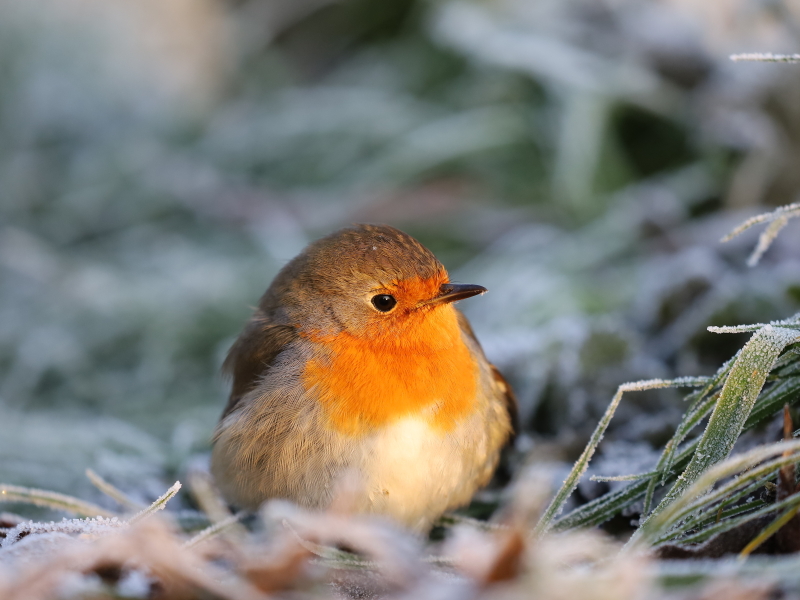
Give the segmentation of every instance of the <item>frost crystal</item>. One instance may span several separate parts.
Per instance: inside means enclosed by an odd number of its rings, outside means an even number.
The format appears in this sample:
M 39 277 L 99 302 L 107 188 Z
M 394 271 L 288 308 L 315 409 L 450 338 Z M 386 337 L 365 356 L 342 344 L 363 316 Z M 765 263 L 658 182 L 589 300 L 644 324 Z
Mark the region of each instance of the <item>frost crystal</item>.
M 800 215 L 800 203 L 794 203 L 779 208 L 774 211 L 752 217 L 740 225 L 722 239 L 723 242 L 729 241 L 754 225 L 765 222 L 769 223 L 768 227 L 763 231 L 753 252 L 748 260 L 748 266 L 755 266 L 765 252 L 776 238 L 781 229 L 788 223 L 789 219 Z M 763 55 L 736 55 L 742 57 L 751 57 L 743 60 L 767 60 L 789 62 L 797 62 L 796 55 L 790 56 L 765 54 Z M 763 58 L 752 58 L 759 56 Z
M 106 533 L 127 526 L 126 522 L 113 518 L 96 517 L 89 519 L 64 519 L 59 522 L 36 522 L 30 521 L 21 523 L 10 530 L 0 544 L 0 548 L 6 548 L 17 542 L 23 534 L 53 533 L 54 532 L 70 534 L 82 534 L 94 536 Z

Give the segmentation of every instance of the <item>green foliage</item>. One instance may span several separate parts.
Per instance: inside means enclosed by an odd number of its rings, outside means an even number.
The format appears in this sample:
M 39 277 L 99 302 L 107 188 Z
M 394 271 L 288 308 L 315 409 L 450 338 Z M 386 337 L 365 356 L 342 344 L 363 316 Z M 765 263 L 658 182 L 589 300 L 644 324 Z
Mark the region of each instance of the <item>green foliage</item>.
M 634 547 L 695 543 L 765 518 L 761 539 L 780 526 L 796 507 L 795 495 L 775 503 L 765 491 L 783 458 L 768 454 L 728 455 L 737 438 L 745 450 L 773 434 L 765 428 L 786 403 L 796 407 L 800 390 L 797 346 L 787 346 L 795 321 L 705 331 L 708 325 L 765 321 L 797 312 L 800 295 L 797 236 L 785 235 L 763 253 L 798 210 L 796 203 L 748 220 L 733 235 L 761 222 L 767 225 L 750 260 L 764 259 L 757 271 L 744 268 L 749 241 L 743 237 L 717 248 L 712 240 L 763 205 L 775 206 L 797 196 L 797 79 L 754 65 L 730 65 L 718 49 L 751 46 L 756 31 L 793 44 L 792 18 L 774 19 L 773 6 L 741 9 L 737 0 L 708 12 L 704 3 L 625 1 L 596 6 L 582 1 L 401 0 L 388 7 L 367 0 L 191 2 L 9 2 L 0 2 L 0 474 L 13 510 L 39 518 L 24 503 L 82 514 L 109 512 L 110 496 L 128 512 L 139 511 L 205 453 L 226 392 L 217 372 L 226 349 L 273 274 L 309 240 L 353 221 L 387 221 L 416 235 L 442 259 L 455 279 L 484 284 L 492 293 L 464 306 L 490 359 L 507 375 L 521 401 L 520 449 L 531 448 L 531 462 L 555 458 L 565 469 L 591 440 L 537 527 L 580 540 L 579 530 L 605 523 L 624 535 L 629 517 L 642 515 Z M 213 524 L 190 543 L 196 546 L 236 527 L 240 515 L 205 516 L 193 511 L 180 513 L 189 530 Z M 724 572 L 797 577 L 797 561 L 758 562 L 757 556 Z M 581 486 L 586 469 L 610 475 L 607 494 Z M 636 443 L 620 464 L 609 466 L 607 448 Z M 713 569 L 689 560 L 685 577 L 713 577 Z M 545 535 L 537 542 L 557 550 L 571 543 Z M 680 578 L 673 566 L 657 564 L 665 580 Z M 98 493 L 81 475 L 89 465 L 104 477 L 92 476 Z M 683 404 L 673 388 L 692 386 Z M 496 507 L 496 494 L 488 493 L 481 507 Z M 753 340 L 709 378 L 746 340 Z M 69 491 L 69 498 L 33 488 Z M 567 499 L 580 483 L 577 506 Z M 625 573 L 646 571 L 627 562 Z
M 800 341 L 800 313 L 791 318 L 767 324 L 708 328 L 717 333 L 754 332 L 746 345 L 711 378 L 664 381 L 645 381 L 621 385 L 583 453 L 536 526 L 536 532 L 542 533 L 552 528 L 559 531 L 602 523 L 644 498 L 641 520 L 629 543 L 635 547 L 671 542 L 694 543 L 736 528 L 749 521 L 783 510 L 751 543 L 756 546 L 783 526 L 795 515 L 800 504 L 800 493 L 793 493 L 774 503 L 756 500 L 754 495 L 783 466 L 796 464 L 800 459 L 800 442 L 784 442 L 760 447 L 728 459 L 742 432 L 773 416 L 784 405 L 800 403 L 800 354 L 793 345 Z M 585 471 L 625 392 L 638 391 L 659 387 L 692 385 L 702 388 L 687 397 L 688 407 L 653 471 L 637 475 L 599 478 L 603 480 L 636 481 L 624 488 L 604 495 L 553 522 Z M 756 223 L 767 221 L 784 225 L 783 215 L 799 215 L 795 204 L 752 219 L 736 229 L 726 240 Z M 678 450 L 680 444 L 707 417 L 708 422 L 703 434 Z M 649 511 L 656 488 L 672 483 L 657 506 Z M 777 229 L 766 233 L 758 243 L 761 254 L 777 236 Z M 712 492 L 713 484 L 731 477 L 735 478 Z M 767 460 L 780 452 L 781 458 Z

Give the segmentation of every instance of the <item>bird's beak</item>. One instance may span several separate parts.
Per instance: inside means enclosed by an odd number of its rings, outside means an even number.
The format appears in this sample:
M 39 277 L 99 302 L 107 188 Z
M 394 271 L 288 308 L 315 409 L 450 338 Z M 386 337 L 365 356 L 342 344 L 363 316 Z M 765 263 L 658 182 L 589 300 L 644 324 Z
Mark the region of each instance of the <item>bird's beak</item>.
M 463 284 L 445 283 L 440 286 L 438 295 L 431 299 L 423 302 L 424 305 L 437 305 L 454 302 L 487 292 L 487 289 L 483 286 L 471 284 Z

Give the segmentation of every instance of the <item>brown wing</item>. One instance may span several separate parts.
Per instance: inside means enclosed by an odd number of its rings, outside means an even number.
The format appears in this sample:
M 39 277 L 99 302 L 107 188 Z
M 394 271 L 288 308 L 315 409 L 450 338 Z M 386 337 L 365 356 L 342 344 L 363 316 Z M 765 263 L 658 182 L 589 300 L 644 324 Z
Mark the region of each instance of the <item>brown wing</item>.
M 231 412 L 245 394 L 254 389 L 267 370 L 287 344 L 298 338 L 295 327 L 274 323 L 260 310 L 255 313 L 231 348 L 223 364 L 223 371 L 231 375 L 233 380 L 230 396 L 221 419 Z
M 510 419 L 512 427 L 512 432 L 508 443 L 512 443 L 518 432 L 518 401 L 511 387 L 501 373 L 494 365 L 490 363 L 491 371 L 494 379 L 498 387 L 502 392 L 504 397 L 504 403 Z M 475 335 L 467 318 L 461 312 L 457 310 L 458 321 L 462 331 L 466 334 L 482 349 L 480 343 Z

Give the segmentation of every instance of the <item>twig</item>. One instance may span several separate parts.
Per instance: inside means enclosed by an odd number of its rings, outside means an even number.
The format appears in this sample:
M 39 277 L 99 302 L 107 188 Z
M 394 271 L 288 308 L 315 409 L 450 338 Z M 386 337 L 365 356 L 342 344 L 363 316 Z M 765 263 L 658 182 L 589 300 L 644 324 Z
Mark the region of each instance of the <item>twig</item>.
M 87 468 L 85 473 L 90 482 L 102 492 L 126 508 L 135 511 L 140 511 L 144 508 L 141 504 L 136 502 L 131 499 L 123 492 L 108 482 L 90 468 Z
M 215 536 L 239 522 L 240 519 L 247 514 L 245 511 L 240 511 L 202 530 L 190 539 L 184 544 L 184 548 L 190 548 L 200 544 Z
M 775 62 L 796 63 L 800 62 L 800 54 L 793 54 L 787 55 L 783 54 L 763 53 L 742 53 L 730 55 L 730 60 L 735 62 L 744 61 L 771 62 Z
M 164 509 L 167 502 L 178 493 L 181 488 L 181 483 L 177 480 L 167 491 L 152 504 L 135 515 L 128 522 L 132 524 L 144 519 L 158 511 Z
M 63 494 L 37 489 L 5 484 L 0 484 L 0 502 L 19 502 L 64 511 L 81 516 L 89 517 L 100 516 L 111 518 L 117 514 L 92 503 Z

